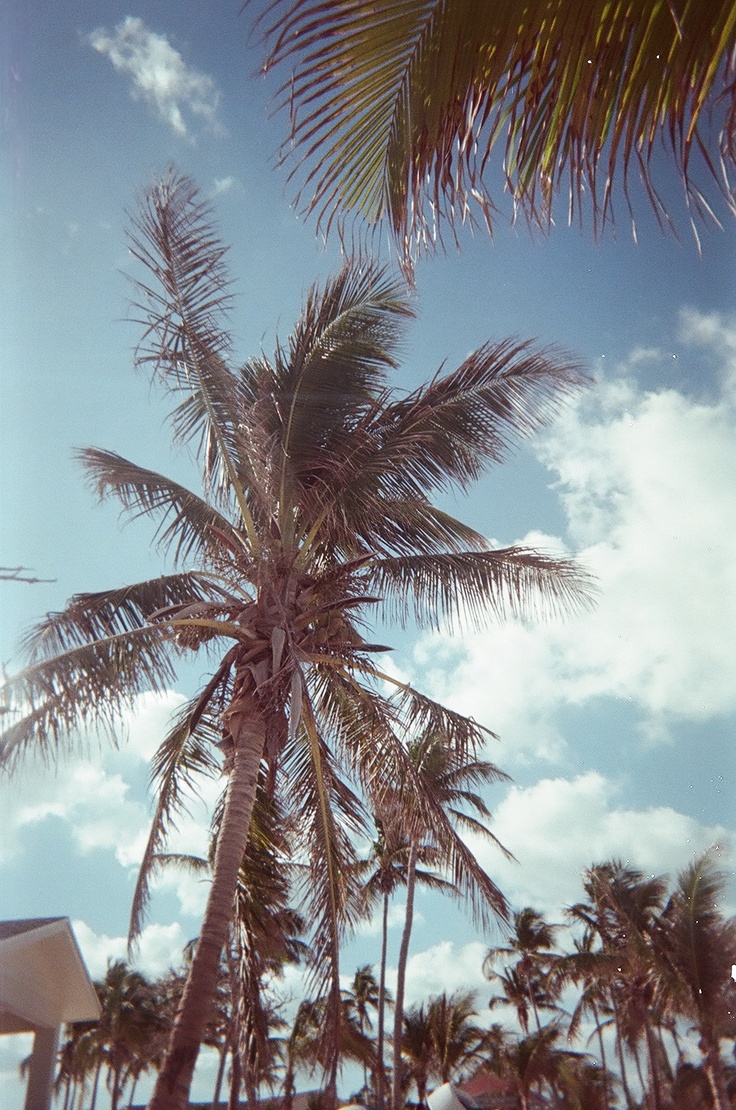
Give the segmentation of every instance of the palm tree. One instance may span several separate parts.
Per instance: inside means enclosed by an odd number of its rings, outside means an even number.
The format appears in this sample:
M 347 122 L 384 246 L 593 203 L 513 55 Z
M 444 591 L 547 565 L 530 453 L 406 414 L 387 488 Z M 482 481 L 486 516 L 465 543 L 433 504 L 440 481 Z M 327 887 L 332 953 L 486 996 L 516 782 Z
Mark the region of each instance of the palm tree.
M 475 992 L 458 990 L 449 995 L 445 992 L 429 1000 L 428 1014 L 432 1037 L 431 1076 L 443 1084 L 448 1083 L 470 1064 L 477 1063 L 481 1053 L 486 1047 L 486 1031 L 471 1019 L 477 1016 Z
M 433 807 L 432 819 L 409 833 L 410 841 L 407 865 L 407 890 L 405 920 L 398 957 L 393 1047 L 392 1110 L 401 1110 L 402 1075 L 401 1042 L 405 980 L 412 926 L 417 864 L 422 840 L 426 840 L 437 848 L 439 860 L 453 873 L 452 859 L 459 853 L 467 860 L 468 876 L 472 883 L 468 890 L 475 900 L 470 905 L 482 921 L 485 906 L 493 908 L 499 917 L 505 917 L 505 902 L 498 888 L 477 863 L 457 833 L 456 826 L 488 838 L 509 855 L 482 821 L 473 816 L 472 811 L 489 820 L 491 814 L 482 798 L 471 788 L 507 778 L 501 771 L 488 761 L 477 758 L 473 751 L 458 752 L 441 732 L 430 729 L 409 745 L 411 765 L 422 786 L 422 793 L 430 800 Z M 455 883 L 456 889 L 461 896 L 465 892 L 460 883 Z
M 562 1035 L 559 1025 L 553 1022 L 528 1035 L 507 1045 L 502 1053 L 496 1055 L 492 1065 L 496 1073 L 513 1084 L 519 1101 L 520 1110 L 530 1110 L 531 1098 L 534 1093 L 540 1094 L 545 1086 L 556 1088 L 565 1069 L 579 1055 L 559 1048 L 558 1043 Z
M 101 1047 L 108 1073 L 108 1085 L 111 1095 L 110 1110 L 117 1110 L 127 1079 L 134 1079 L 152 1063 L 163 1028 L 163 1019 L 155 987 L 141 973 L 130 968 L 123 959 L 109 963 L 104 980 L 95 984 L 102 1008 L 102 1013 L 95 1030 L 95 1039 Z
M 725 919 L 718 907 L 725 885 L 725 875 L 716 868 L 713 852 L 706 852 L 694 861 L 678 876 L 677 885 L 661 917 L 655 948 L 657 987 L 670 1006 L 696 1029 L 714 1110 L 729 1110 L 731 1104 L 726 1086 L 724 1067 L 720 1053 L 721 1037 L 736 1038 L 736 985 L 730 975 L 736 960 L 736 918 Z
M 354 1021 L 357 1025 L 361 1035 L 366 1036 L 366 1030 L 372 1030 L 373 1026 L 370 1014 L 371 1009 L 379 1013 L 379 1006 L 382 1001 L 379 985 L 371 966 L 367 964 L 357 969 L 349 989 L 344 992 L 344 998 L 348 1020 Z M 364 1090 L 367 1089 L 367 1065 L 364 1065 Z
M 396 889 L 407 884 L 407 867 L 410 849 L 410 842 L 396 813 L 388 812 L 383 819 L 374 817 L 377 835 L 373 842 L 371 855 L 366 862 L 367 875 L 364 880 L 363 891 L 366 902 L 370 905 L 377 899 L 381 900 L 382 918 L 381 949 L 377 1005 L 376 1072 L 374 1087 L 377 1110 L 383 1110 L 385 1095 L 385 1016 L 386 1004 L 392 1004 L 393 1000 L 386 988 L 386 975 L 388 936 L 388 915 L 390 900 Z M 435 890 L 454 891 L 452 884 L 436 873 L 417 866 L 414 872 L 415 883 Z M 441 855 L 434 844 L 421 843 L 417 850 L 417 863 L 436 865 Z
M 628 1048 L 639 1066 L 638 1047 L 644 1043 L 649 1072 L 649 1087 L 653 1110 L 660 1110 L 663 1099 L 662 1066 L 666 1059 L 654 1031 L 667 1016 L 656 990 L 656 977 L 652 975 L 654 939 L 658 918 L 663 908 L 667 885 L 664 878 L 653 876 L 646 878 L 641 871 L 624 865 L 619 859 L 591 867 L 585 872 L 584 887 L 590 901 L 572 906 L 570 916 L 596 931 L 601 947 L 594 965 L 599 979 L 605 979 L 616 1026 L 616 1044 L 627 1103 L 632 1104 L 624 1063 L 624 1047 Z
M 655 150 L 665 146 L 683 183 L 690 217 L 713 216 L 691 170 L 696 161 L 733 210 L 729 177 L 736 160 L 736 89 L 732 51 L 736 40 L 736 8 L 732 0 L 642 0 L 634 6 L 627 0 L 502 0 L 490 4 L 465 0 L 381 0 L 368 6 L 331 0 L 271 0 L 260 20 L 269 53 L 263 69 L 287 68 L 278 99 L 290 110 L 291 128 L 283 157 L 300 177 L 300 194 L 328 229 L 334 217 L 366 219 L 371 226 L 387 221 L 407 264 L 418 249 L 441 241 L 444 227 L 480 220 L 492 231 L 500 192 L 509 192 L 514 210 L 542 227 L 551 223 L 554 197 L 563 186 L 569 193 L 569 217 L 592 218 L 595 231 L 611 216 L 612 184 L 620 175 L 630 210 L 628 183 L 636 167 L 660 224 L 671 220 L 649 172 Z
M 116 729 L 122 713 L 142 691 L 168 689 L 180 660 L 205 651 L 214 666 L 211 677 L 177 717 L 152 762 L 158 798 L 136 903 L 145 904 L 146 880 L 189 787 L 199 774 L 225 774 L 226 784 L 213 876 L 197 949 L 150 1107 L 183 1110 L 209 1015 L 261 773 L 299 823 L 290 843 L 309 865 L 305 912 L 314 923 L 316 995 L 326 997 L 323 1056 L 329 1067 L 328 1097 L 334 1097 L 341 1004 L 337 951 L 357 904 L 354 837 L 366 828 L 363 804 L 346 780 L 349 775 L 375 813 L 389 794 L 398 800 L 410 826 L 429 827 L 438 808 L 426 795 L 399 736 L 432 728 L 459 754 L 481 743 L 485 730 L 384 673 L 364 632 L 367 608 L 380 597 L 388 612 L 438 629 L 461 605 L 464 619 L 479 622 L 496 613 L 560 610 L 589 601 L 589 581 L 572 562 L 525 549 L 490 550 L 483 536 L 433 506 L 430 496 L 439 489 L 464 487 L 519 440 L 549 420 L 563 399 L 585 380 L 579 366 L 519 343 L 487 344 L 450 372 L 405 395 L 392 394 L 387 379 L 410 310 L 404 289 L 372 264 L 358 260 L 311 294 L 288 342 L 231 370 L 225 319 L 231 296 L 222 245 L 212 227 L 211 212 L 189 180 L 173 173 L 146 193 L 133 226 L 130 249 L 147 274 L 135 283 L 143 337 L 135 359 L 171 397 L 173 440 L 190 449 L 202 472 L 203 494 L 106 450 L 87 448 L 79 454 L 91 484 L 101 497 L 116 497 L 128 515 L 158 521 L 157 541 L 173 558 L 174 571 L 150 580 L 73 598 L 61 613 L 49 614 L 26 639 L 30 665 L 8 683 L 0 759 L 10 769 L 30 750 L 51 757 L 74 745 L 81 728 Z M 466 890 L 474 884 L 473 861 L 458 843 L 450 866 Z
M 554 950 L 556 927 L 547 923 L 542 915 L 529 906 L 513 914 L 513 926 L 507 946 L 496 946 L 490 949 L 484 961 L 483 972 L 487 979 L 500 978 L 504 989 L 508 988 L 514 991 L 506 999 L 515 1003 L 524 1032 L 528 1033 L 528 1017 L 522 1018 L 522 1013 L 527 1014 L 527 1008 L 519 1005 L 519 984 L 525 991 L 527 1000 L 535 1018 L 537 1029 L 541 1029 L 539 1008 L 555 1009 L 557 993 L 550 973 L 557 957 Z M 499 956 L 518 956 L 517 962 L 514 968 L 501 975 L 494 969 Z

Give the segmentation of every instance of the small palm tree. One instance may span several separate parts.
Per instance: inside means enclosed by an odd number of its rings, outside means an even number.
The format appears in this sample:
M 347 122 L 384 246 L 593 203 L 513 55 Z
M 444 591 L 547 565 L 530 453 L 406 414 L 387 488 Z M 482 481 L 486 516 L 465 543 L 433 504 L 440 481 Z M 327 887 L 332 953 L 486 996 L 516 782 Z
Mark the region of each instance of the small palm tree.
M 74 745 L 81 728 L 114 728 L 137 694 L 169 688 L 181 659 L 205 652 L 213 665 L 211 677 L 181 712 L 153 760 L 158 799 L 137 902 L 144 904 L 146 882 L 185 794 L 199 774 L 225 774 L 226 785 L 212 881 L 197 948 L 151 1106 L 155 1110 L 183 1110 L 209 1016 L 260 777 L 298 819 L 291 846 L 309 865 L 304 911 L 313 923 L 317 996 L 326 998 L 323 1058 L 329 1062 L 328 1098 L 334 1099 L 340 1022 L 339 946 L 357 911 L 354 836 L 367 830 L 364 806 L 351 781 L 375 812 L 397 795 L 410 826 L 429 827 L 438 807 L 425 794 L 400 736 L 434 729 L 460 754 L 481 743 L 485 730 L 382 672 L 365 628 L 367 610 L 380 597 L 390 613 L 438 627 L 461 606 L 465 619 L 480 621 L 495 613 L 547 611 L 587 603 L 590 583 L 573 562 L 517 547 L 492 551 L 483 537 L 431 504 L 437 489 L 466 486 L 518 439 L 544 424 L 585 377 L 576 364 L 518 344 L 486 345 L 459 366 L 406 395 L 392 394 L 387 381 L 410 309 L 404 288 L 364 260 L 350 263 L 321 289 L 313 289 L 289 342 L 233 370 L 225 321 L 230 299 L 224 249 L 212 228 L 211 213 L 190 181 L 174 174 L 147 192 L 133 228 L 131 250 L 147 274 L 135 284 L 144 337 L 136 359 L 171 396 L 173 438 L 191 451 L 202 472 L 202 494 L 109 451 L 90 448 L 80 454 L 90 482 L 101 497 L 117 497 L 128 515 L 156 520 L 160 544 L 175 560 L 172 574 L 73 598 L 62 612 L 48 615 L 26 639 L 30 665 L 7 684 L 0 762 L 10 768 L 29 750 L 53 756 Z M 452 861 L 461 883 L 472 883 L 472 862 L 458 845 Z
M 487 979 L 500 978 L 505 991 L 508 986 L 514 996 L 506 998 L 516 1005 L 524 1033 L 528 1032 L 528 1007 L 518 1005 L 519 987 L 525 989 L 527 1002 L 534 1015 L 537 1029 L 541 1029 L 539 1008 L 556 1009 L 556 995 L 551 974 L 557 955 L 554 950 L 556 927 L 546 922 L 543 916 L 529 906 L 513 914 L 513 925 L 507 946 L 496 946 L 490 949 L 484 961 L 483 972 Z M 500 974 L 494 969 L 499 956 L 517 956 L 515 967 Z
M 569 195 L 569 217 L 592 215 L 595 230 L 612 215 L 612 183 L 621 176 L 630 208 L 628 181 L 636 168 L 659 221 L 665 225 L 671 219 L 649 173 L 653 153 L 665 146 L 683 183 L 692 215 L 713 215 L 690 170 L 696 161 L 733 209 L 729 179 L 736 160 L 736 91 L 733 52 L 736 35 L 734 0 L 641 0 L 633 5 L 627 0 L 508 0 L 484 4 L 473 0 L 389 0 L 347 6 L 338 0 L 276 0 L 267 6 L 264 26 L 269 52 L 264 68 L 287 68 L 280 94 L 293 122 L 283 158 L 292 164 L 307 203 L 328 228 L 335 216 L 387 222 L 408 265 L 416 251 L 442 240 L 443 227 L 478 219 L 492 229 L 500 193 L 509 193 L 516 211 L 542 226 L 551 223 L 554 198 L 562 187 Z

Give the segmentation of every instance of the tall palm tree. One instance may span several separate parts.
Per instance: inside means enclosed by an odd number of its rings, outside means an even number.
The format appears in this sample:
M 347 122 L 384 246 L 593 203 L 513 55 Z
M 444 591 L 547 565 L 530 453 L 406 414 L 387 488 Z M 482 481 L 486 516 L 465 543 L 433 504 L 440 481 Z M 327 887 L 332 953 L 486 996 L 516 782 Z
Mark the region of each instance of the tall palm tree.
M 624 1048 L 628 1048 L 637 1064 L 640 1045 L 644 1045 L 649 1073 L 649 1089 L 653 1110 L 660 1110 L 664 1098 L 662 1068 L 664 1055 L 655 1030 L 666 1016 L 656 990 L 656 977 L 652 975 L 654 939 L 667 888 L 666 879 L 656 876 L 646 877 L 637 869 L 626 866 L 618 859 L 587 869 L 583 884 L 590 903 L 581 903 L 571 908 L 571 916 L 595 931 L 600 940 L 601 949 L 597 959 L 596 974 L 606 981 L 616 1026 L 617 1048 L 627 1102 L 631 1098 L 625 1073 Z
M 363 805 L 349 783 L 355 783 L 375 813 L 389 794 L 398 800 L 410 826 L 429 827 L 438 807 L 425 793 L 400 736 L 430 728 L 442 733 L 457 753 L 481 743 L 485 730 L 382 672 L 364 629 L 367 610 L 380 597 L 390 613 L 437 629 L 461 606 L 464 620 L 481 621 L 494 614 L 562 610 L 589 601 L 589 582 L 573 562 L 525 549 L 490 550 L 483 536 L 433 506 L 431 496 L 439 489 L 464 487 L 515 443 L 548 421 L 563 399 L 585 381 L 579 366 L 521 343 L 487 344 L 449 372 L 406 394 L 393 393 L 387 382 L 410 310 L 403 287 L 366 261 L 350 263 L 321 289 L 313 289 L 289 341 L 233 370 L 225 321 L 231 298 L 223 247 L 213 229 L 211 213 L 191 181 L 173 173 L 146 193 L 133 226 L 130 249 L 146 274 L 135 283 L 143 338 L 135 359 L 170 396 L 173 439 L 190 450 L 202 473 L 202 494 L 109 451 L 90 447 L 79 454 L 91 485 L 101 497 L 116 497 L 128 515 L 158 521 L 157 541 L 173 558 L 174 571 L 150 580 L 72 598 L 62 613 L 50 614 L 27 636 L 28 667 L 8 682 L 0 758 L 9 769 L 31 750 L 50 757 L 74 746 L 81 728 L 115 729 L 122 713 L 142 691 L 168 689 L 180 660 L 204 651 L 213 665 L 212 676 L 180 713 L 153 760 L 157 802 L 138 901 L 145 902 L 145 882 L 190 784 L 202 773 L 226 776 L 223 815 L 207 905 L 184 995 L 151 1103 L 152 1110 L 183 1110 L 211 1006 L 260 775 L 299 819 L 292 845 L 310 865 L 306 911 L 315 925 L 317 995 L 325 997 L 324 1052 L 334 1096 L 341 1005 L 338 954 L 341 936 L 352 923 L 358 882 L 353 868 L 354 834 L 365 829 Z M 467 891 L 476 883 L 473 861 L 458 843 L 449 866 Z M 488 916 L 506 909 L 500 899 Z
M 378 1015 L 381 998 L 379 983 L 376 979 L 371 965 L 366 964 L 357 969 L 350 986 L 344 993 L 344 998 L 348 1019 L 353 1021 L 357 1024 L 359 1031 L 364 1037 L 373 1027 L 371 1010 L 375 1010 Z M 363 1082 L 364 1090 L 368 1087 L 368 1074 L 367 1062 L 364 1066 Z
M 458 751 L 447 736 L 431 727 L 409 745 L 410 763 L 422 786 L 422 794 L 432 802 L 432 820 L 409 830 L 409 854 L 407 864 L 406 910 L 398 960 L 394 1022 L 392 1096 L 392 1110 L 401 1110 L 402 1086 L 401 1038 L 405 982 L 412 925 L 417 867 L 421 843 L 425 840 L 437 849 L 439 860 L 457 880 L 457 874 L 452 862 L 458 852 L 467 860 L 468 872 L 473 884 L 467 891 L 475 897 L 470 906 L 482 921 L 485 906 L 494 909 L 499 917 L 505 917 L 505 902 L 498 888 L 478 864 L 459 836 L 457 828 L 479 834 L 494 842 L 506 856 L 510 855 L 497 840 L 480 818 L 488 820 L 492 815 L 476 788 L 508 777 L 489 761 L 478 758 L 473 750 Z M 457 893 L 464 894 L 461 884 L 456 882 Z
M 695 163 L 734 209 L 729 179 L 736 160 L 736 91 L 733 50 L 736 39 L 736 7 L 732 0 L 592 0 L 499 0 L 382 0 L 366 5 L 330 0 L 270 0 L 260 21 L 269 48 L 264 68 L 285 68 L 279 101 L 290 109 L 291 130 L 283 155 L 299 179 L 300 194 L 328 228 L 335 215 L 388 223 L 407 264 L 416 251 L 442 239 L 443 228 L 478 219 L 492 229 L 501 192 L 510 194 L 513 210 L 544 226 L 551 222 L 555 195 L 563 188 L 569 193 L 569 217 L 592 218 L 596 230 L 611 216 L 612 183 L 620 177 L 630 209 L 628 184 L 633 170 L 638 170 L 660 223 L 671 219 L 649 171 L 655 150 L 665 147 L 684 185 L 685 199 L 694 217 L 713 214 L 691 170 Z

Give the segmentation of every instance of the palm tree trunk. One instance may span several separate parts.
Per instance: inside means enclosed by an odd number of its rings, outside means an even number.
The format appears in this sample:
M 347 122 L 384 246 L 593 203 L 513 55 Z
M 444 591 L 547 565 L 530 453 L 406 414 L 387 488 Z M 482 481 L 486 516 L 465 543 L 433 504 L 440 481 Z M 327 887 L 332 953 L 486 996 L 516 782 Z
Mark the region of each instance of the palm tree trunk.
M 219 1103 L 225 1068 L 228 1049 L 228 1042 L 226 1036 L 219 1050 L 220 1058 L 218 1068 L 211 1106 L 211 1110 L 217 1110 Z
M 384 892 L 383 899 L 381 959 L 379 981 L 376 1058 L 377 1057 L 375 1089 L 376 1104 L 377 1110 L 384 1110 L 385 1091 L 385 986 L 387 951 L 387 939 L 389 894 Z
M 409 945 L 413 921 L 413 911 L 416 880 L 417 846 L 416 839 L 412 839 L 407 862 L 407 887 L 406 913 L 398 961 L 394 1024 L 392 1092 L 392 1110 L 402 1110 L 401 1082 L 402 1078 L 402 1062 L 401 1049 L 403 1026 L 403 1007 L 405 982 Z
M 259 709 L 247 695 L 243 695 L 230 709 L 229 722 L 234 742 L 233 764 L 228 785 L 210 892 L 199 938 L 179 1010 L 172 1032 L 164 1064 L 159 1074 L 148 1110 L 186 1110 L 194 1069 L 215 993 L 222 950 L 226 942 L 232 915 L 237 879 L 247 841 L 265 738 L 265 722 Z
M 713 1100 L 714 1110 L 730 1110 L 732 1104 L 729 1097 L 724 1078 L 718 1043 L 708 1037 L 701 1036 L 700 1049 L 703 1055 L 703 1066 L 707 1077 Z

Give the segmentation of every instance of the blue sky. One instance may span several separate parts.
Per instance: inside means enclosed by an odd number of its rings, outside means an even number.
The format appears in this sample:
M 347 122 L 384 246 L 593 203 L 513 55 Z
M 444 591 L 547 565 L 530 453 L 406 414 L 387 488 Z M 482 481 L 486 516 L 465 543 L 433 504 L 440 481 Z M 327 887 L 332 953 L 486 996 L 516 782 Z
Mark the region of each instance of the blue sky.
M 423 260 L 416 269 L 416 312 L 396 385 L 409 387 L 488 339 L 514 335 L 565 348 L 588 365 L 596 384 L 549 429 L 451 507 L 500 544 L 518 540 L 576 553 L 598 578 L 601 593 L 594 613 L 562 623 L 493 627 L 478 633 L 430 635 L 393 630 L 393 666 L 428 692 L 481 719 L 502 738 L 488 753 L 515 781 L 490 793 L 495 832 L 520 861 L 512 866 L 479 845 L 482 860 L 516 906 L 532 904 L 554 916 L 578 896 L 580 867 L 616 855 L 651 873 L 675 872 L 709 844 L 722 844 L 724 865 L 732 869 L 736 643 L 736 316 L 734 312 L 734 222 L 703 231 L 701 256 L 682 219 L 680 241 L 662 235 L 641 203 L 635 245 L 625 217 L 600 243 L 564 223 L 562 203 L 558 224 L 546 238 L 500 223 L 494 240 L 461 232 L 461 250 Z M 243 358 L 287 334 L 309 286 L 336 266 L 340 254 L 291 208 L 287 175 L 274 164 L 287 121 L 272 110 L 273 85 L 256 76 L 260 56 L 237 3 L 147 2 L 128 9 L 112 3 L 16 3 L 2 13 L 3 175 L 0 184 L 1 259 L 0 566 L 26 565 L 50 584 L 0 583 L 0 660 L 14 670 L 21 631 L 73 594 L 155 575 L 162 566 L 145 523 L 120 528 L 115 507 L 94 504 L 73 458 L 74 448 L 95 444 L 192 481 L 188 461 L 170 451 L 162 401 L 131 365 L 137 328 L 126 320 L 131 268 L 123 229 L 139 191 L 175 162 L 211 197 L 235 278 L 234 348 Z M 54 768 L 30 763 L 18 779 L 0 784 L 0 918 L 69 914 L 93 974 L 102 974 L 108 955 L 122 955 L 135 870 L 145 840 L 147 763 L 170 711 L 190 688 L 197 675 L 188 673 L 163 702 L 145 698 L 128 720 L 128 739 L 116 752 L 92 742 Z M 445 903 L 420 898 L 409 981 L 409 1002 L 444 987 L 478 986 L 486 939 Z M 169 876 L 158 888 L 139 959 L 151 974 L 164 969 L 196 930 L 204 890 L 187 878 Z M 7 1037 L 0 1047 L 0 1103 L 11 1110 L 23 1104 L 14 1065 L 25 1046 Z M 367 930 L 346 954 L 345 973 L 377 957 L 378 935 Z M 181 827 L 179 846 L 196 850 L 204 844 L 204 802 Z M 661 187 L 676 208 L 678 190 L 662 162 Z M 199 1082 L 205 1097 L 211 1077 L 205 1059 Z M 395 964 L 399 925 L 392 928 Z M 205 803 L 220 786 L 207 784 Z

